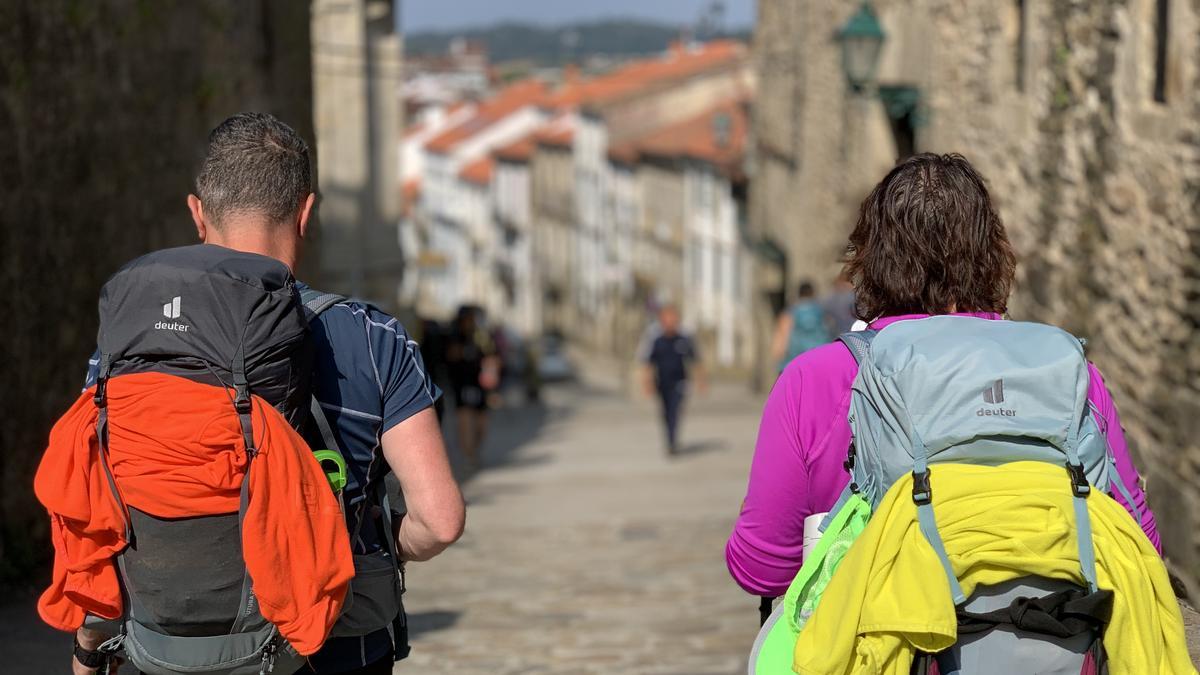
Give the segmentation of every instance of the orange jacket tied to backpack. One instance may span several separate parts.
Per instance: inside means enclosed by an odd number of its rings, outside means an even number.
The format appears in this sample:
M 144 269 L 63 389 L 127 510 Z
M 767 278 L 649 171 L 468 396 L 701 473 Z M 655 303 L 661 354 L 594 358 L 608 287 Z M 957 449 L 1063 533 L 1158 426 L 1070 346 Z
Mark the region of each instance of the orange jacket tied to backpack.
M 242 529 L 243 557 L 263 614 L 303 656 L 319 650 L 339 614 L 354 570 L 345 522 L 337 500 L 306 443 L 272 406 L 253 396 L 253 430 L 258 452 L 249 470 L 249 502 Z M 108 381 L 109 463 L 125 504 L 161 519 L 237 513 L 247 458 L 239 420 L 225 389 L 155 372 L 117 376 Z M 126 547 L 124 516 L 112 493 L 99 460 L 94 391 L 89 388 L 57 422 L 35 478 L 36 497 L 49 510 L 55 555 L 52 583 L 37 604 L 43 621 L 62 630 L 77 630 L 87 614 L 112 619 L 123 615 L 122 596 L 114 557 Z

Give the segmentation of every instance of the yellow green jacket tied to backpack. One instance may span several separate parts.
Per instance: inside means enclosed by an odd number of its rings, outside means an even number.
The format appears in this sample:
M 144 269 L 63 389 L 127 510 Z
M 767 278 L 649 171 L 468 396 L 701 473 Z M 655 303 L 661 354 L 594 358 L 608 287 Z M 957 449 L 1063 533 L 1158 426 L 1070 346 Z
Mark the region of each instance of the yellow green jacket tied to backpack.
M 954 644 L 958 633 L 955 606 L 938 557 L 921 531 L 912 499 L 912 477 L 907 475 L 892 486 L 826 586 L 820 602 L 794 642 L 792 669 L 801 675 L 877 674 L 908 675 L 917 651 L 938 652 Z M 934 475 L 934 509 L 946 552 L 963 591 L 969 596 L 978 585 L 994 585 L 1032 575 L 1082 584 L 1071 490 L 1064 489 L 1064 468 L 1041 462 L 1017 462 L 996 467 L 955 464 L 940 465 Z M 1165 567 L 1149 540 L 1123 507 L 1108 496 L 1093 490 L 1086 500 L 1092 524 L 1098 586 L 1114 592 L 1111 617 L 1104 638 L 1111 675 L 1177 675 L 1197 672 L 1189 659 L 1181 616 Z

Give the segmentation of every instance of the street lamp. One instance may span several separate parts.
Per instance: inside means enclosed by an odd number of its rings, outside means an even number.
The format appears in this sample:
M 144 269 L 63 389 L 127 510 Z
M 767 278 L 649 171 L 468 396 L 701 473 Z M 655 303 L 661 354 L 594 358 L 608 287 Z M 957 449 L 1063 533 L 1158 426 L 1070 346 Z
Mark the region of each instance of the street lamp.
M 842 57 L 842 66 L 851 88 L 856 91 L 861 91 L 873 82 L 882 46 L 886 36 L 877 18 L 869 0 L 864 0 L 859 9 L 837 33 L 835 37 L 841 47 Z

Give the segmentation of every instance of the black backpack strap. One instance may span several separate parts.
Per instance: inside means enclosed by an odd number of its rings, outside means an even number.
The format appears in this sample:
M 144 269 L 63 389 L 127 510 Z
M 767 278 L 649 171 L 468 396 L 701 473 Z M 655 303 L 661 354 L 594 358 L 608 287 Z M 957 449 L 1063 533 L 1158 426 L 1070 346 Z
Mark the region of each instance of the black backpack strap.
M 1113 592 L 1108 590 L 1090 591 L 1082 587 L 1051 593 L 1040 598 L 1020 597 L 1013 600 L 1009 606 L 988 612 L 971 612 L 961 608 L 957 609 L 959 636 L 985 632 L 999 626 L 1007 626 L 1030 633 L 1059 638 L 1066 638 L 1084 634 L 1101 635 L 1112 617 Z
M 408 657 L 411 651 L 407 621 L 407 617 L 402 597 L 406 590 L 404 565 L 400 558 L 395 532 L 391 509 L 390 499 L 388 495 L 385 478 L 380 476 L 376 489 L 378 493 L 377 500 L 382 509 L 383 534 L 387 549 L 393 565 L 393 569 L 399 580 L 401 600 L 398 614 L 393 618 L 392 627 L 392 635 L 394 650 L 394 661 L 399 661 Z
M 857 364 L 861 364 L 867 357 L 871 343 L 879 331 L 871 329 L 860 331 L 853 331 L 844 333 L 838 336 L 837 340 L 843 343 L 849 350 L 853 356 Z

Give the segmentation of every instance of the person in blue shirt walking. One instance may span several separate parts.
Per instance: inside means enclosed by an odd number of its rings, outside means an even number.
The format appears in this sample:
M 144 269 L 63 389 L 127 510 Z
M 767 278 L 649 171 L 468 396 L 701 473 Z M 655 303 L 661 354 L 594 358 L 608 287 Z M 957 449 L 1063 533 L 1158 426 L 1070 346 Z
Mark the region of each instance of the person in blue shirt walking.
M 835 336 L 831 335 L 826 319 L 825 310 L 817 300 L 813 283 L 808 280 L 802 280 L 798 287 L 797 301 L 780 315 L 773 338 L 771 350 L 772 357 L 777 361 L 777 372 L 781 372 L 795 358 L 806 351 L 830 342 Z
M 678 426 L 687 391 L 689 378 L 694 373 L 699 389 L 703 392 L 707 387 L 702 365 L 693 339 L 680 331 L 680 316 L 676 307 L 669 304 L 660 309 L 658 318 L 659 328 L 657 335 L 645 345 L 642 353 L 644 386 L 647 396 L 656 396 L 660 399 L 668 453 L 674 455 L 678 453 Z

